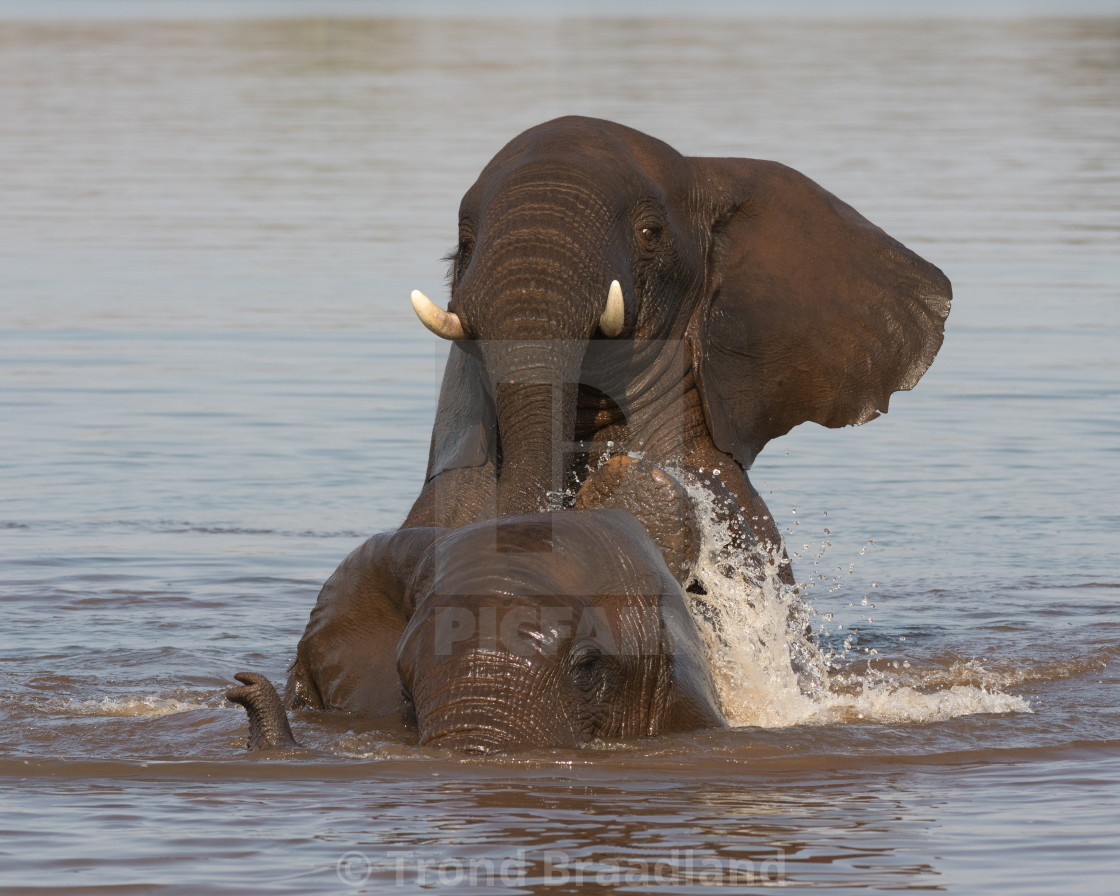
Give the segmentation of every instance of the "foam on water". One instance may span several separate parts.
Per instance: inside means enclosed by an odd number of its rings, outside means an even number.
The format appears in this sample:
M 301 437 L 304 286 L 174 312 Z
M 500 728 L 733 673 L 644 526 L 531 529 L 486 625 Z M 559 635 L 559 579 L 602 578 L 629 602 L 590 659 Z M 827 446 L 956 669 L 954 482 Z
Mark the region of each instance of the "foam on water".
M 129 717 L 154 718 L 204 708 L 208 705 L 200 702 L 187 702 L 177 699 L 148 695 L 143 696 L 109 697 L 81 700 L 68 699 L 57 703 L 52 709 L 67 715 L 105 717 Z
M 746 544 L 721 521 L 711 493 L 689 475 L 682 475 L 701 526 L 701 556 L 693 577 L 700 588 L 690 590 L 691 608 L 708 650 L 713 675 L 728 723 L 734 726 L 784 727 L 793 725 L 862 721 L 893 723 L 938 721 L 971 714 L 1033 711 L 1026 699 L 1000 691 L 1000 682 L 989 677 L 978 680 L 972 669 L 966 677 L 969 683 L 954 680 L 943 669 L 931 670 L 928 682 L 904 661 L 904 674 L 868 663 L 863 672 L 856 669 L 849 655 L 850 640 L 839 653 L 824 650 L 810 634 L 814 620 L 824 619 L 805 601 L 800 588 L 782 583 L 777 577 L 782 551 L 771 556 L 755 544 Z

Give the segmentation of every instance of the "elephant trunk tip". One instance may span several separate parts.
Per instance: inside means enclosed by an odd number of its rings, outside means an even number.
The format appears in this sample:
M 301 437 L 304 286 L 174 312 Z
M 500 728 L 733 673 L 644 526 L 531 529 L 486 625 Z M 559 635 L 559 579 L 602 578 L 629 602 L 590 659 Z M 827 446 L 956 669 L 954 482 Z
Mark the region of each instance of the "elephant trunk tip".
M 245 708 L 248 715 L 250 731 L 248 747 L 250 752 L 301 749 L 301 745 L 294 739 L 283 705 L 275 688 L 265 676 L 256 673 L 242 672 L 234 676 L 237 681 L 242 682 L 242 686 L 226 690 L 226 699 Z

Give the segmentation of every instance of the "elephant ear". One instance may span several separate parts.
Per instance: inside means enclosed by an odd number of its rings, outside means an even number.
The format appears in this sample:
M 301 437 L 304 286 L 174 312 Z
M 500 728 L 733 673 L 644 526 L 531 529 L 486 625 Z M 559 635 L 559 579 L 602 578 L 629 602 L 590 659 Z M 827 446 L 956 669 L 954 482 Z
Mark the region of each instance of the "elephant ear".
M 452 343 L 442 383 L 436 418 L 431 441 L 426 482 L 447 470 L 478 466 L 494 461 L 495 453 L 496 414 L 486 388 L 487 376 L 480 361 L 457 344 Z
M 351 552 L 322 587 L 299 644 L 288 682 L 289 708 L 337 709 L 378 717 L 399 716 L 404 712 L 396 663 L 397 645 L 407 623 L 406 588 L 417 566 L 442 529 L 417 527 L 376 535 Z
M 696 370 L 710 430 L 716 446 L 747 468 L 768 441 L 809 420 L 832 428 L 864 423 L 886 411 L 891 392 L 912 389 L 931 363 L 941 344 L 952 291 L 945 275 L 807 177 L 779 163 L 741 159 L 693 159 L 699 188 L 711 200 L 714 225 L 708 282 L 710 299 L 699 310 L 690 330 Z

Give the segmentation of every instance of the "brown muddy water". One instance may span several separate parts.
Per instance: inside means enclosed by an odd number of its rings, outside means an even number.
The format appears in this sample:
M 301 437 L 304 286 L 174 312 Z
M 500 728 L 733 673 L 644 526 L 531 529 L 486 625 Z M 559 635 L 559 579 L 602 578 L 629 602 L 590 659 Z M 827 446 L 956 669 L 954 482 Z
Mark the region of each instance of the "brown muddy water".
M 0 7 L 0 888 L 2 893 L 409 893 L 444 887 L 470 892 L 705 892 L 938 890 L 956 893 L 1114 893 L 1120 861 L 1120 18 L 953 17 L 953 4 L 912 5 L 909 17 L 816 11 L 783 21 L 731 4 L 700 4 L 687 16 L 659 10 L 520 17 L 502 5 L 474 5 L 469 19 L 342 3 L 312 9 L 267 2 L 248 5 L 9 3 Z M 221 696 L 234 671 L 253 668 L 281 681 L 320 584 L 359 540 L 399 523 L 421 483 L 444 350 L 411 317 L 409 289 L 444 298 L 442 255 L 455 239 L 458 199 L 491 155 L 523 128 L 567 112 L 611 118 L 657 135 L 687 153 L 775 158 L 806 172 L 949 273 L 956 294 L 943 351 L 916 391 L 895 396 L 889 415 L 852 431 L 801 427 L 763 452 L 751 475 L 782 524 L 829 674 L 814 688 L 790 684 L 787 647 L 766 634 L 774 593 L 724 631 L 717 664 L 733 729 L 583 749 L 470 759 L 410 745 L 407 734 L 299 714 L 295 732 L 327 757 L 263 762 L 245 755 L 246 718 Z

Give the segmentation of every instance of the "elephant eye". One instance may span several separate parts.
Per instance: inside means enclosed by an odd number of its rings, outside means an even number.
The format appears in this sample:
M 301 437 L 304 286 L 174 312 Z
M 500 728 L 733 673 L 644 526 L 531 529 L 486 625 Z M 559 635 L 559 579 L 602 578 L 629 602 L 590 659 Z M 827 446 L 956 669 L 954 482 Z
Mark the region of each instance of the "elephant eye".
M 573 655 L 570 667 L 570 677 L 573 683 L 579 690 L 588 692 L 597 690 L 602 683 L 603 677 L 602 656 L 597 650 L 592 650 Z
M 474 248 L 474 242 L 472 238 L 461 238 L 459 242 L 443 259 L 448 263 L 447 280 L 453 288 L 462 277 L 463 273 L 468 265 Z
M 659 225 L 653 224 L 641 226 L 638 230 L 638 235 L 643 249 L 650 250 L 656 249 L 660 243 L 662 235 L 662 229 Z
M 474 241 L 470 238 L 465 238 L 460 241 L 458 246 L 456 262 L 460 273 L 468 264 L 474 251 Z

